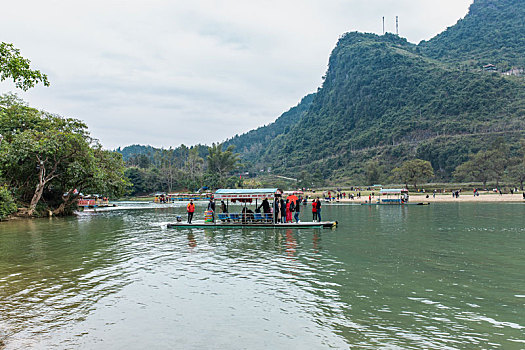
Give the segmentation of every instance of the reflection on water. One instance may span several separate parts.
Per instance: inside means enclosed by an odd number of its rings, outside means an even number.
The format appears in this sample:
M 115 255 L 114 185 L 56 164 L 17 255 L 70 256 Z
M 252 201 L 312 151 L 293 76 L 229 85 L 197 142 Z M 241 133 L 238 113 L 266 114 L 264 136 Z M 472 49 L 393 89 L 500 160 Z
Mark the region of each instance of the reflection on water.
M 132 208 L 84 213 L 77 218 L 9 222 L 0 224 L 0 336 L 7 349 L 32 348 L 169 348 L 309 348 L 433 348 L 523 348 L 525 344 L 525 285 L 522 275 L 525 265 L 523 250 L 525 246 L 525 206 L 517 204 L 486 205 L 466 204 L 444 204 L 426 207 L 323 206 L 324 216 L 340 221 L 336 230 L 188 229 L 168 230 L 165 225 L 184 212 L 184 206 L 175 205 L 134 210 L 140 205 L 130 204 Z

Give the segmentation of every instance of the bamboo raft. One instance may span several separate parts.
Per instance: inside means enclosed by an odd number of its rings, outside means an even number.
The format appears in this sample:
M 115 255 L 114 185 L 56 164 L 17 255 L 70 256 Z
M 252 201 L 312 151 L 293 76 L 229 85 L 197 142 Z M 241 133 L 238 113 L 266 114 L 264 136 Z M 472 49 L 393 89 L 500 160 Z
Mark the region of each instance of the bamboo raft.
M 191 224 L 184 222 L 171 223 L 167 224 L 167 228 L 266 228 L 279 229 L 292 228 L 296 229 L 315 228 L 333 228 L 337 226 L 337 221 L 326 221 L 324 222 L 310 222 L 288 223 L 269 223 L 251 222 L 247 223 L 237 222 L 196 222 Z

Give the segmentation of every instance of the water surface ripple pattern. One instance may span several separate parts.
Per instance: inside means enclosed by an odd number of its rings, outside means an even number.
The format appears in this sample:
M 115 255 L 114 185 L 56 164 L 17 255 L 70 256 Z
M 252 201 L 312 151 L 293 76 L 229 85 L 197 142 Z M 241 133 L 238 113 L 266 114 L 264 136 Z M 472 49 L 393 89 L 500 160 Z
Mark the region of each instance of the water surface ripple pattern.
M 525 267 L 525 206 L 521 204 L 439 204 L 428 207 L 380 207 L 324 205 L 323 216 L 340 221 L 340 226 L 334 230 L 187 229 L 177 230 L 167 229 L 166 224 L 185 211 L 183 205 L 141 207 L 124 203 L 119 209 L 82 214 L 76 218 L 6 222 L 0 224 L 0 345 L 0 349 L 39 348 L 64 349 L 173 347 L 189 349 L 344 348 L 460 349 L 469 348 L 520 349 L 525 347 L 525 285 L 523 274 Z

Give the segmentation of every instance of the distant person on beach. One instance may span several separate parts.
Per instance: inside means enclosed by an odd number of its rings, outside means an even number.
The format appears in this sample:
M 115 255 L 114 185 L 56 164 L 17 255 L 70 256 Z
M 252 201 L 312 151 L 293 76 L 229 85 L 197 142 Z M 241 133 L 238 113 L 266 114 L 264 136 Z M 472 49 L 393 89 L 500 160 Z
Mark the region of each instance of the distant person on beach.
M 323 221 L 321 219 L 321 203 L 318 197 L 316 201 L 317 217 L 317 218 L 319 222 Z
M 187 219 L 188 224 L 192 224 L 191 223 L 195 209 L 195 206 L 192 199 L 190 199 L 190 203 L 187 206 L 188 221 Z

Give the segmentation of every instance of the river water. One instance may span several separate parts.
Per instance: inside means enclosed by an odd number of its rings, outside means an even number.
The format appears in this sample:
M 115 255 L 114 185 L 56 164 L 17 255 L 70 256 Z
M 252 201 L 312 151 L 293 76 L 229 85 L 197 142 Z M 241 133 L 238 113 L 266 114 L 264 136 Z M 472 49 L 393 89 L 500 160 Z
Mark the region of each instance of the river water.
M 168 207 L 122 203 L 117 210 L 83 213 L 76 218 L 31 220 L 0 223 L 0 340 L 2 349 L 134 349 L 157 348 L 197 349 L 378 349 L 525 349 L 525 205 L 521 203 L 507 204 L 439 204 L 423 207 L 323 205 L 323 219 L 338 220 L 339 228 L 332 229 L 167 229 L 166 224 L 185 211 L 182 203 Z M 303 220 L 309 219 L 309 213 L 302 212 Z

